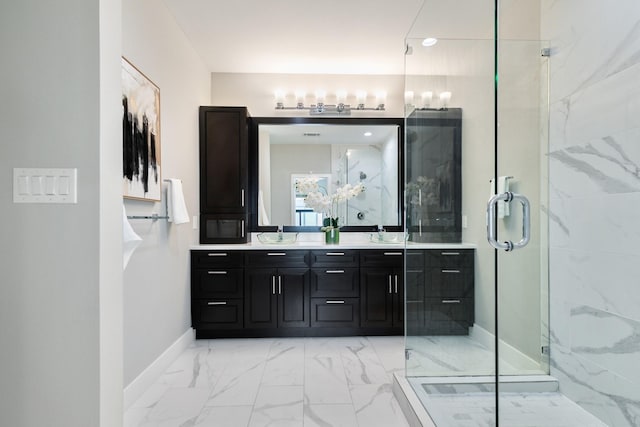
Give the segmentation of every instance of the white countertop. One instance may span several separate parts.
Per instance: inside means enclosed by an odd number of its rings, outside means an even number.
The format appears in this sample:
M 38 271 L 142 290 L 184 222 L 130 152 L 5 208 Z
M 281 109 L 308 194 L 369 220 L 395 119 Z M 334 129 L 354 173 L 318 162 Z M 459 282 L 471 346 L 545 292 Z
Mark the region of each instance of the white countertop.
M 296 242 L 289 244 L 265 244 L 259 241 L 253 233 L 250 242 L 242 244 L 204 244 L 192 245 L 190 249 L 195 250 L 253 250 L 294 249 L 307 250 L 340 249 L 401 249 L 405 248 L 404 243 L 377 243 L 370 240 L 370 233 L 344 232 L 340 234 L 340 244 L 326 244 L 324 241 L 324 233 L 300 233 Z M 407 249 L 476 249 L 478 245 L 469 243 L 418 243 L 409 241 L 405 243 Z

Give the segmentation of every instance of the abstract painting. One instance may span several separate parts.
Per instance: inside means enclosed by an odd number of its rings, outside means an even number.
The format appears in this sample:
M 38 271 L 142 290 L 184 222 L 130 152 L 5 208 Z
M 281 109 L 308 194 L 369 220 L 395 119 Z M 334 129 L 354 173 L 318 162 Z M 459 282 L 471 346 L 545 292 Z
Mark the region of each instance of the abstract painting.
M 160 152 L 160 91 L 158 87 L 124 57 L 122 57 L 122 100 L 123 112 L 122 116 L 123 130 L 123 198 L 153 201 L 160 201 L 162 192 Z

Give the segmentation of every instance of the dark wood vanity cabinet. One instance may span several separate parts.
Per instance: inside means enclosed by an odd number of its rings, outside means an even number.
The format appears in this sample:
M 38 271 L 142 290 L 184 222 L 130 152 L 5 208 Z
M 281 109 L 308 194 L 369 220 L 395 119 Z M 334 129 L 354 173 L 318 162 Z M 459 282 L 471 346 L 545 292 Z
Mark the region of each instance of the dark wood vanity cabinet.
M 240 243 L 248 241 L 248 218 L 249 146 L 248 130 L 249 124 L 249 116 L 246 107 L 214 107 L 202 106 L 199 111 L 200 131 L 200 209 L 201 214 L 200 243 Z
M 402 334 L 405 323 L 408 335 L 439 335 L 466 334 L 473 321 L 474 250 L 403 250 L 352 249 L 346 250 L 275 250 L 191 251 L 192 322 L 198 338 L 217 337 L 362 335 L 381 335 Z

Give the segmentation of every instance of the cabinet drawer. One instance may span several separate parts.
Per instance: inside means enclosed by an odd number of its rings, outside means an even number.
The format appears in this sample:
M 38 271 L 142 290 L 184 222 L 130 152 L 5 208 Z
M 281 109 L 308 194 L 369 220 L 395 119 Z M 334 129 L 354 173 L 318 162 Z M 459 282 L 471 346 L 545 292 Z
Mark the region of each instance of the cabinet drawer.
M 322 251 L 311 251 L 310 256 L 311 266 L 314 267 L 336 266 L 351 267 L 359 267 L 359 260 L 358 251 L 354 250 L 324 250 Z
M 426 254 L 426 264 L 431 267 L 441 267 L 445 268 L 450 267 L 464 267 L 473 268 L 474 264 L 474 250 L 455 250 L 443 249 L 441 250 L 428 250 Z
M 221 267 L 225 268 L 236 267 L 242 267 L 244 262 L 243 253 L 238 251 L 221 251 L 213 250 L 209 251 L 199 250 L 191 251 L 191 267 L 194 268 Z
M 426 284 L 426 297 L 452 297 L 461 298 L 473 296 L 473 269 L 467 268 L 431 268 L 429 278 Z
M 359 298 L 311 298 L 311 327 L 359 327 Z
M 359 268 L 315 268 L 311 270 L 311 288 L 310 295 L 313 297 L 359 297 Z
M 192 279 L 192 298 L 242 298 L 243 294 L 243 269 L 215 269 L 194 269 Z
M 395 267 L 402 267 L 404 256 L 404 249 L 399 249 L 395 250 L 360 250 L 360 263 L 361 267 L 378 267 L 382 266 Z
M 455 334 L 468 333 L 468 327 L 473 324 L 473 299 L 469 298 L 449 299 L 451 298 L 427 298 L 425 308 L 425 326 L 432 334 Z
M 283 250 L 273 249 L 275 250 L 263 251 L 246 251 L 246 263 L 247 267 L 304 267 L 308 266 L 309 251 L 299 250 Z
M 423 270 L 425 262 L 424 261 L 424 252 L 426 251 L 420 250 L 406 250 L 405 261 L 408 270 Z
M 243 299 L 211 299 L 209 300 L 194 300 L 192 303 L 193 308 L 192 317 L 193 327 L 196 329 L 239 329 L 243 327 Z

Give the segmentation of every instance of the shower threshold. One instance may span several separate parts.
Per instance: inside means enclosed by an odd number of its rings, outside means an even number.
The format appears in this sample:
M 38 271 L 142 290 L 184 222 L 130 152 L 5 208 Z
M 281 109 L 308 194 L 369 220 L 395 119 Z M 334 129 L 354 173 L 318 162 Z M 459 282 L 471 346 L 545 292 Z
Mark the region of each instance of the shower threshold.
M 417 377 L 405 378 L 397 374 L 394 378 L 394 392 L 411 427 L 459 427 L 495 425 L 495 385 L 493 376 L 475 377 Z M 500 376 L 500 424 L 536 427 L 544 425 L 551 425 L 561 427 L 607 427 L 604 423 L 558 392 L 558 381 L 549 375 L 537 375 L 533 376 Z

